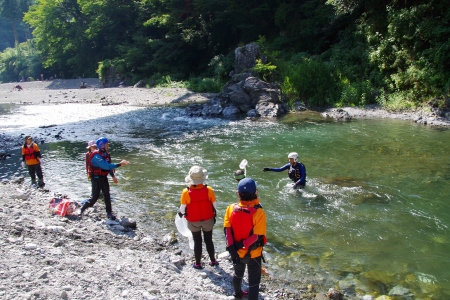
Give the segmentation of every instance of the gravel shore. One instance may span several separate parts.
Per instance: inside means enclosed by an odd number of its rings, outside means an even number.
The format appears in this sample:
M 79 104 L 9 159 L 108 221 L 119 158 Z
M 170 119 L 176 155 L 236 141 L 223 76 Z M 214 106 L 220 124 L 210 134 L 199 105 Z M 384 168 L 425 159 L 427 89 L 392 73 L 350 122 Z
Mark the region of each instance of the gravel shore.
M 160 237 L 156 231 L 151 236 L 140 231 L 138 223 L 136 228 L 126 227 L 124 218 L 114 221 L 104 220 L 104 208 L 100 203 L 81 217 L 63 217 L 52 215 L 48 208 L 49 202 L 54 195 L 49 190 L 35 189 L 23 183 L 23 177 L 13 181 L 0 183 L 0 299 L 7 299 L 206 299 L 234 299 L 231 284 L 233 269 L 227 252 L 217 253 L 218 266 L 212 267 L 207 264 L 206 250 L 202 261 L 205 265 L 203 270 L 198 270 L 191 267 L 193 260 L 193 253 L 180 246 L 177 240 L 179 235 L 174 232 Z M 299 289 L 287 291 L 280 287 L 280 283 L 266 274 L 262 279 L 260 299 L 326 299 L 325 295 L 316 291 L 313 285 L 306 282 Z M 245 277 L 243 288 L 246 289 Z

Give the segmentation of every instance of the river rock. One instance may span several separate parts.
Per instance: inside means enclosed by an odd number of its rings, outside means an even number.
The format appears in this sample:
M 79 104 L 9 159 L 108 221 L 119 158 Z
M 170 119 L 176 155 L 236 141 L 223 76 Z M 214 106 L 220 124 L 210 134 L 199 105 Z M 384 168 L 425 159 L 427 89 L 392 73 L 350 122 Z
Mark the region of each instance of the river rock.
M 126 228 L 136 228 L 136 220 L 128 218 L 122 218 L 120 222 L 121 225 Z
M 410 294 L 410 290 L 401 286 L 395 286 L 389 291 L 388 295 L 391 296 L 399 296 L 406 300 L 407 299 L 414 299 L 414 296 L 411 292 Z

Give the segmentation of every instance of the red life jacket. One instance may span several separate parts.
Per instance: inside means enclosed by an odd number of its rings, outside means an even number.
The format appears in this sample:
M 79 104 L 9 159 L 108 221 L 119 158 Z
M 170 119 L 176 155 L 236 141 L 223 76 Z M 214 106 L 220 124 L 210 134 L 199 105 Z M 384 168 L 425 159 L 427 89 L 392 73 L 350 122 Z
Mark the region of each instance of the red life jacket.
M 192 189 L 188 188 L 188 192 L 190 199 L 190 203 L 186 207 L 186 219 L 191 222 L 195 222 L 207 220 L 214 218 L 214 212 L 212 203 L 209 199 L 208 194 L 208 189 L 205 184 L 204 188 L 198 189 Z
M 230 219 L 232 232 L 234 241 L 239 242 L 244 240 L 253 235 L 253 215 L 256 213 L 257 209 L 262 208 L 261 204 L 256 205 L 252 207 L 242 207 L 235 203 L 233 209 Z M 255 249 L 260 246 L 262 246 L 268 242 L 265 236 L 263 236 L 262 239 L 252 245 L 249 250 Z
M 107 176 L 110 172 L 110 170 L 104 170 L 100 168 L 93 165 L 92 163 L 92 159 L 96 154 L 100 155 L 103 159 L 109 163 L 110 163 L 111 159 L 110 154 L 107 152 L 100 152 L 98 149 L 93 151 L 89 154 L 88 161 L 88 166 L 89 164 L 88 171 L 91 178 L 94 176 Z
M 35 148 L 34 150 L 35 143 L 32 143 L 31 147 L 24 146 L 24 152 L 25 160 L 28 161 L 28 160 L 36 158 L 35 155 Z

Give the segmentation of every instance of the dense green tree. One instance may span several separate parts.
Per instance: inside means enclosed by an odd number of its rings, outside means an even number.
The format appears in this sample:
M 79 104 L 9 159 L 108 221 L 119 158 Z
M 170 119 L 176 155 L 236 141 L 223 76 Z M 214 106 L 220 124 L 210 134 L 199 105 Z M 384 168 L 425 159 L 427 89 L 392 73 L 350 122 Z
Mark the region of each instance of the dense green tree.
M 13 47 L 20 42 L 24 42 L 26 39 L 31 38 L 28 34 L 28 27 L 23 25 L 25 24 L 22 21 L 24 12 L 26 12 L 31 4 L 31 0 L 0 0 L 0 51 L 8 47 Z
M 36 4 L 31 7 L 29 12 L 25 16 L 25 20 L 32 26 L 36 44 L 43 56 L 44 66 L 56 68 L 64 77 L 79 76 L 94 76 L 98 62 L 108 57 L 115 57 L 119 46 L 128 42 L 134 29 L 134 21 L 136 17 L 135 1 L 105 0 L 94 1 L 80 0 L 38 0 Z
M 22 79 L 27 79 L 30 77 L 35 79 L 39 78 L 42 73 L 47 79 L 50 74 L 46 74 L 43 68 L 39 55 L 33 48 L 29 41 L 27 42 L 18 44 L 15 48 L 8 48 L 0 53 L 0 77 L 3 82 L 15 82 Z
M 171 79 L 180 80 L 200 76 L 218 76 L 224 78 L 235 48 L 250 42 L 264 40 L 264 47 L 274 67 L 279 67 L 278 80 L 285 83 L 293 95 L 314 99 L 318 103 L 363 104 L 370 100 L 370 89 L 382 93 L 402 93 L 403 97 L 414 97 L 417 102 L 449 93 L 450 47 L 450 8 L 446 3 L 436 0 L 417 0 L 409 1 L 387 0 L 375 1 L 355 0 L 130 0 L 37 0 L 25 16 L 25 20 L 33 29 L 34 40 L 45 67 L 49 70 L 56 70 L 63 76 L 93 76 L 96 69 L 105 71 L 105 66 L 113 66 L 132 81 L 169 75 Z M 318 78 L 334 88 L 332 92 L 314 92 L 313 78 L 302 80 L 313 73 L 324 78 Z M 4 13 L 4 20 L 19 20 L 15 9 Z M 27 0 L 0 0 L 3 4 L 15 7 Z M 308 67 L 316 70 L 308 73 Z

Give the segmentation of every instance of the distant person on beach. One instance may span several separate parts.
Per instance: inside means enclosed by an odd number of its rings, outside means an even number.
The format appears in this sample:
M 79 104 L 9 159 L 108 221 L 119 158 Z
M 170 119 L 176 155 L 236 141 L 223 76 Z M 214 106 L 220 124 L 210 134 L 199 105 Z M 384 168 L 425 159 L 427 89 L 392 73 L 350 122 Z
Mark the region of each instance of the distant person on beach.
M 259 295 L 259 287 L 261 279 L 262 259 L 263 261 L 262 251 L 263 247 L 266 243 L 266 214 L 262 207 L 258 198 L 257 186 L 254 180 L 250 178 L 244 178 L 238 182 L 238 195 L 239 203 L 235 203 L 228 206 L 224 218 L 224 231 L 226 239 L 227 250 L 229 251 L 233 264 L 235 273 L 232 280 L 232 284 L 234 289 L 234 297 L 240 299 L 248 296 L 248 300 L 257 300 Z M 242 291 L 242 282 L 246 267 L 248 268 L 248 291 Z
M 97 201 L 101 192 L 103 193 L 107 216 L 111 220 L 115 220 L 116 218 L 112 211 L 110 192 L 110 188 L 107 176 L 108 174 L 113 177 L 113 181 L 116 185 L 118 181 L 114 173 L 115 169 L 121 166 L 129 165 L 129 161 L 123 160 L 118 164 L 111 164 L 111 157 L 108 151 L 109 147 L 109 142 L 107 138 L 103 137 L 96 141 L 97 149 L 91 152 L 88 158 L 89 170 L 90 174 L 89 175 L 92 186 L 92 197 L 83 204 L 80 210 L 80 217 L 88 207 L 92 207 Z
M 213 189 L 209 186 L 205 185 L 204 182 L 208 176 L 207 170 L 199 166 L 192 166 L 188 174 L 185 178 L 185 182 L 189 184 L 188 188 L 183 189 L 180 201 L 179 213 L 180 217 L 184 216 L 187 220 L 188 228 L 192 233 L 194 242 L 194 251 L 195 261 L 192 266 L 196 269 L 204 269 L 201 263 L 202 251 L 202 230 L 205 244 L 210 260 L 209 265 L 214 266 L 219 265 L 215 258 L 215 251 L 214 244 L 212 240 L 212 231 L 215 223 L 216 207 L 216 198 Z
M 33 142 L 32 136 L 26 136 L 25 141 L 22 147 L 22 162 L 21 164 L 24 168 L 26 163 L 31 180 L 31 184 L 36 187 L 43 187 L 45 184 L 43 178 L 43 174 L 42 170 L 41 165 L 43 165 L 43 161 L 40 150 L 37 144 Z M 38 178 L 38 182 L 36 182 L 36 175 Z
M 262 170 L 265 172 L 269 171 L 280 172 L 289 169 L 288 174 L 289 178 L 294 182 L 292 186 L 295 189 L 299 188 L 302 189 L 305 187 L 306 181 L 306 169 L 303 163 L 298 161 L 298 155 L 295 151 L 288 154 L 289 163 L 279 168 L 270 168 L 266 167 Z
M 18 84 L 13 87 L 13 91 L 16 90 L 21 91 L 24 89 L 21 87 L 22 86 Z

